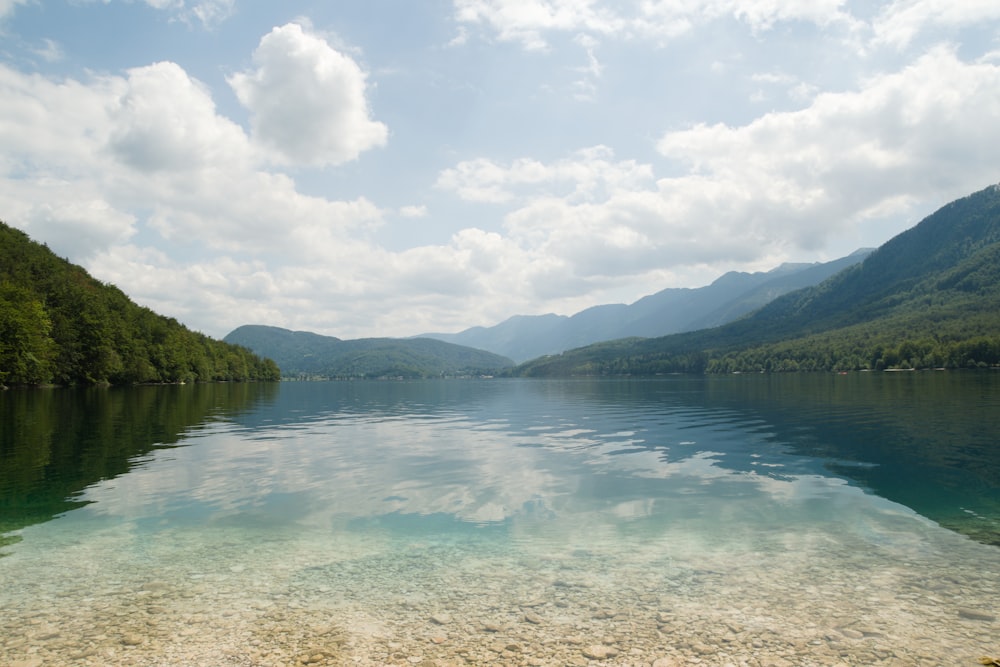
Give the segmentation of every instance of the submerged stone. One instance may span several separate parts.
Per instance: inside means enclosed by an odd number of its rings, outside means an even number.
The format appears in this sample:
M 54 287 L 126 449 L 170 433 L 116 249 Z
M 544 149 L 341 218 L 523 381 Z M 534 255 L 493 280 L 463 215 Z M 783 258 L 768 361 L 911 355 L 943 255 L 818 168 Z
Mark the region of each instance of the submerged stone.
M 614 648 L 602 645 L 592 645 L 583 649 L 582 653 L 586 658 L 594 660 L 604 660 L 616 656 L 619 652 Z
M 992 613 L 978 609 L 966 607 L 960 607 L 958 610 L 959 617 L 970 620 L 989 621 L 995 621 L 997 617 Z

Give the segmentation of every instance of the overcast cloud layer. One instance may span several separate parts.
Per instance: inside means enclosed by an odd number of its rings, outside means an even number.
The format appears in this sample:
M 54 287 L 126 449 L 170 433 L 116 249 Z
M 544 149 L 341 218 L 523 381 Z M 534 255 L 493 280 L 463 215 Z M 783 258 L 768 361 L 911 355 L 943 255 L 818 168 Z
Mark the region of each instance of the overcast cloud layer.
M 571 313 L 594 304 L 633 300 L 667 287 L 704 285 L 728 269 L 767 270 L 784 261 L 826 261 L 886 241 L 947 202 L 1000 181 L 1000 4 L 990 1 L 715 0 L 619 2 L 592 0 L 455 0 L 451 3 L 335 2 L 316 13 L 315 3 L 243 3 L 239 0 L 39 3 L 0 0 L 0 218 L 159 312 L 218 338 L 244 323 L 268 324 L 344 337 L 401 336 L 494 324 L 515 314 Z

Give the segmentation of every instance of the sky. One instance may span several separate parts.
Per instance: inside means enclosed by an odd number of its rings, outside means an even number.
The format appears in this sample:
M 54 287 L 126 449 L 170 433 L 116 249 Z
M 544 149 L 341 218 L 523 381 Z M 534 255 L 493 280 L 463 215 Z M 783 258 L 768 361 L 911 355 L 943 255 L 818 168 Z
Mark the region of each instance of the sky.
M 414 335 L 494 325 L 514 315 L 571 314 L 597 304 L 629 303 L 667 287 L 702 287 L 729 270 L 761 271 L 789 262 L 827 261 L 886 241 L 949 202 L 1000 181 L 1000 3 L 992 0 L 301 0 L 0 0 L 0 219 L 152 309 L 217 339 L 243 324 L 265 324 L 347 338 Z

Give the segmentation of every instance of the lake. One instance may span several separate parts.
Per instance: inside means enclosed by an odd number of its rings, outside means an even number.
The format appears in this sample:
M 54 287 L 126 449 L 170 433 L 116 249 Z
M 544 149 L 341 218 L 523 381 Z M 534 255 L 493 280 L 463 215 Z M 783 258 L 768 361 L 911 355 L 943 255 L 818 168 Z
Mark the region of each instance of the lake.
M 782 667 L 796 665 L 973 665 L 1000 652 L 1000 372 L 914 372 L 625 379 L 302 382 L 0 392 L 0 664 L 19 667 L 61 665 L 609 665 Z

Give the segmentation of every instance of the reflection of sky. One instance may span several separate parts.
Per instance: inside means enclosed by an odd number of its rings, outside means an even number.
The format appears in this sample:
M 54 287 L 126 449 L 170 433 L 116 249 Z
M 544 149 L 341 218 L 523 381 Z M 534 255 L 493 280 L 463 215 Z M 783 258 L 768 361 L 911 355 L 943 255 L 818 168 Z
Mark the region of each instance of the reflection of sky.
M 473 396 L 464 403 L 451 394 L 438 401 L 406 402 L 340 402 L 335 410 L 315 396 L 308 411 L 298 400 L 283 408 L 279 399 L 276 413 L 250 415 L 247 422 L 214 425 L 182 448 L 154 452 L 129 474 L 87 490 L 88 512 L 134 519 L 164 517 L 170 521 L 250 520 L 267 524 L 297 524 L 321 529 L 345 525 L 353 519 L 396 515 L 449 516 L 469 524 L 564 521 L 598 523 L 699 521 L 726 524 L 808 521 L 833 516 L 822 503 L 863 495 L 824 471 L 819 460 L 790 455 L 764 422 L 742 418 L 732 410 L 689 410 L 655 402 L 594 405 L 551 392 L 540 393 L 533 383 L 500 382 Z M 338 383 L 307 385 L 319 392 L 335 390 Z

